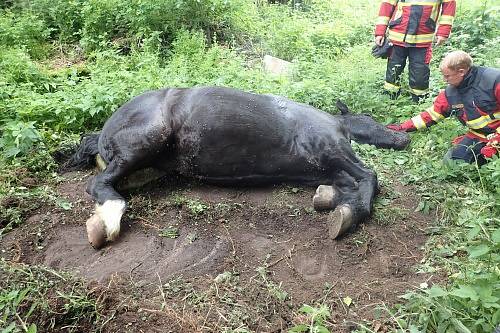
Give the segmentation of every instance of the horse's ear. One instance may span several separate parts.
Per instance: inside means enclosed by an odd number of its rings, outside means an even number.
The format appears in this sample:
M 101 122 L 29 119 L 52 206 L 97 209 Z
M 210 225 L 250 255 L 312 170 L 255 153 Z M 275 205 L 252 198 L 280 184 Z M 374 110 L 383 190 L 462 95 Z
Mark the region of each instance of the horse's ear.
M 342 115 L 345 115 L 350 113 L 349 109 L 348 109 L 347 105 L 345 105 L 342 101 L 338 100 L 337 99 L 336 106 L 340 111 Z

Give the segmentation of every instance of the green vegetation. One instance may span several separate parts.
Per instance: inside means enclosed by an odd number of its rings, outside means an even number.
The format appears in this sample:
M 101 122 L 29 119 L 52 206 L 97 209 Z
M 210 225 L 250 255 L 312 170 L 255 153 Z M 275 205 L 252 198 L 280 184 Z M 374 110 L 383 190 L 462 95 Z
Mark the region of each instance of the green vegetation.
M 270 4 L 262 0 L 98 0 L 49 0 L 13 1 L 0 3 L 0 169 L 0 237 L 23 222 L 23 217 L 43 201 L 63 207 L 69 205 L 54 198 L 47 186 L 56 181 L 54 151 L 77 142 L 80 134 L 98 129 L 122 103 L 144 91 L 167 86 L 222 85 L 260 93 L 281 95 L 335 113 L 335 102 L 339 97 L 356 112 L 370 113 L 384 123 L 400 121 L 422 110 L 423 106 L 411 104 L 407 95 L 393 102 L 380 94 L 386 64 L 370 56 L 372 29 L 379 1 L 360 2 L 315 0 L 291 1 L 287 4 Z M 381 175 L 383 186 L 396 177 L 416 189 L 421 200 L 418 209 L 435 216 L 424 258 L 417 271 L 436 272 L 447 277 L 443 284 L 409 291 L 396 308 L 385 309 L 395 321 L 394 330 L 401 332 L 491 332 L 500 321 L 500 159 L 496 157 L 480 169 L 466 165 L 443 165 L 441 160 L 453 138 L 464 130 L 457 121 L 449 120 L 421 133 L 412 134 L 412 145 L 404 152 L 384 151 L 361 145 L 354 146 L 361 157 Z M 73 289 L 53 282 L 68 279 L 50 271 L 51 280 L 42 276 L 43 269 L 17 266 L 0 261 L 0 328 L 5 332 L 48 330 L 66 325 L 92 325 L 97 330 L 101 324 L 97 300 L 79 285 Z M 444 53 L 455 48 L 471 52 L 477 64 L 499 67 L 500 51 L 500 30 L 499 7 L 493 7 L 494 1 L 462 0 L 459 4 L 453 35 L 448 44 L 435 50 L 432 72 L 432 88 L 435 94 L 443 85 L 436 66 Z M 310 321 L 290 330 L 322 332 L 329 313 L 320 304 L 299 309 Z M 275 76 L 262 71 L 261 57 L 270 54 L 293 62 L 293 73 L 289 76 Z M 377 223 L 395 223 L 407 213 L 390 209 L 390 192 L 375 204 L 389 216 L 385 221 L 382 213 L 376 216 Z M 212 208 L 203 203 L 179 198 L 177 204 L 185 206 L 193 216 L 203 215 Z M 287 297 L 280 288 L 267 280 L 264 272 L 259 272 L 265 287 L 275 287 L 277 298 Z M 43 303 L 48 292 L 57 293 L 58 307 Z M 370 331 L 371 323 L 364 323 L 361 330 Z M 175 237 L 168 229 L 164 237 Z
M 319 308 L 315 308 L 308 305 L 304 305 L 298 310 L 308 316 L 308 324 L 300 324 L 295 326 L 289 330 L 290 333 L 307 332 L 328 333 L 329 331 L 324 325 L 323 327 L 323 322 L 330 317 L 330 314 L 327 306 L 323 305 Z
M 79 280 L 66 273 L 57 272 L 48 268 L 43 267 L 9 264 L 1 260 L 0 265 L 0 327 L 3 332 L 27 332 L 32 333 L 53 331 L 57 328 L 64 327 L 94 327 L 97 331 L 104 323 L 105 317 L 101 315 L 101 308 L 104 304 L 97 294 L 87 288 L 84 281 Z

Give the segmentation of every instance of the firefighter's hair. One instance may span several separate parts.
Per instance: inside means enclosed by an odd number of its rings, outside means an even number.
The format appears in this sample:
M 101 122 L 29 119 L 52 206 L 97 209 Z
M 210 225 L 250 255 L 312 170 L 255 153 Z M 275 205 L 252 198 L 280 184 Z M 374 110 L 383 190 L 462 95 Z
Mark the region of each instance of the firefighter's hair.
M 447 68 L 456 71 L 460 69 L 467 70 L 472 67 L 473 63 L 471 56 L 467 53 L 463 51 L 457 50 L 458 51 L 453 51 L 447 54 L 441 61 L 440 68 Z

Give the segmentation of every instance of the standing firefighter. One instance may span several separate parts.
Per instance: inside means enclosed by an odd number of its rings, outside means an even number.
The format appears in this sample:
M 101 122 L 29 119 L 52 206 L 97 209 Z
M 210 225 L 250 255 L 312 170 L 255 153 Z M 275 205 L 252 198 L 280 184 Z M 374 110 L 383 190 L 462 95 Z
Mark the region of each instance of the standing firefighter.
M 412 99 L 417 102 L 428 93 L 430 72 L 429 65 L 432 54 L 432 41 L 436 32 L 436 46 L 443 44 L 448 38 L 450 34 L 456 7 L 455 0 L 428 0 L 424 1 L 406 0 L 382 0 L 375 29 L 375 43 L 380 46 L 383 44 L 388 27 L 388 38 L 394 46 L 388 60 L 384 88 L 394 99 L 400 94 L 400 76 L 405 67 L 407 57 L 409 61 L 409 83 Z
M 454 146 L 446 154 L 445 159 L 461 160 L 470 163 L 477 161 L 480 165 L 486 162 L 485 158 L 489 158 L 498 153 L 500 146 L 500 70 L 494 68 L 473 66 L 471 57 L 463 51 L 455 51 L 448 54 L 441 62 L 440 69 L 444 79 L 448 84 L 447 88 L 439 93 L 432 106 L 425 111 L 401 124 L 394 124 L 386 126 L 393 130 L 410 132 L 431 126 L 443 119 L 455 115 L 462 124 L 468 127 L 469 131 L 464 135 L 453 139 Z

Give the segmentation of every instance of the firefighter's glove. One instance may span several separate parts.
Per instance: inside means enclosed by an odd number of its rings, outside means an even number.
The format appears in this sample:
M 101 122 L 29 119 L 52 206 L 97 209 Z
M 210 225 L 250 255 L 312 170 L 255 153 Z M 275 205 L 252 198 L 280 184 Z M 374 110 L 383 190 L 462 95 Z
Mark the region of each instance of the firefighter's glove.
M 500 135 L 499 133 L 495 133 L 488 136 L 488 141 L 486 145 L 481 149 L 481 153 L 484 157 L 489 158 L 493 157 L 498 151 L 500 148 Z
M 480 152 L 484 157 L 488 158 L 492 158 L 497 152 L 497 150 L 495 147 L 486 145 L 488 146 L 482 147 Z
M 406 132 L 411 132 L 416 130 L 416 129 L 411 120 L 407 120 L 401 124 L 390 124 L 385 127 L 387 128 L 395 131 Z

